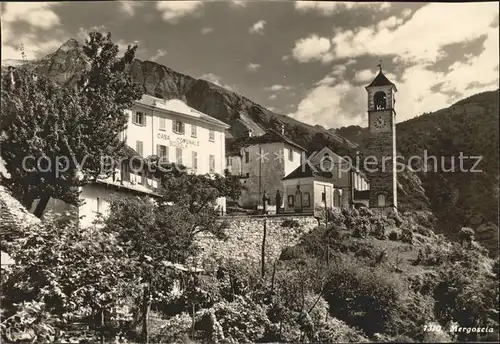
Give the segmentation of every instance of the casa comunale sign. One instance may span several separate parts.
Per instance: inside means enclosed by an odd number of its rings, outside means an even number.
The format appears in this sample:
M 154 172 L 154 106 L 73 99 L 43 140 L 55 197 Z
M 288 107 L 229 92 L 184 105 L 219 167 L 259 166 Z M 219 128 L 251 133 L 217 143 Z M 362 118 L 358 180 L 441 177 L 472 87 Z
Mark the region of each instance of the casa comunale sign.
M 161 140 L 167 141 L 169 146 L 177 148 L 186 148 L 189 146 L 197 146 L 197 148 L 200 144 L 198 140 L 194 140 L 180 137 L 172 138 L 167 134 L 159 132 L 158 134 L 157 132 L 157 138 Z

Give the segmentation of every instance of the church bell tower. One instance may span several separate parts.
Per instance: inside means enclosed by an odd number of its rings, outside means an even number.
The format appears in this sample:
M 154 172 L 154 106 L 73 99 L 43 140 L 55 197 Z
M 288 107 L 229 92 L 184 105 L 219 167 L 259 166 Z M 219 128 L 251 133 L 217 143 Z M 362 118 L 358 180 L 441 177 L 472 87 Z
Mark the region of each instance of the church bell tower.
M 380 62 L 378 75 L 375 78 L 366 88 L 368 99 L 368 115 L 370 139 L 366 148 L 366 152 L 370 157 L 370 162 L 376 161 L 376 163 L 370 164 L 366 163 L 367 171 L 370 182 L 370 195 L 369 204 L 370 208 L 374 209 L 386 214 L 392 211 L 397 212 L 397 195 L 396 152 L 396 130 L 395 119 L 396 113 L 394 108 L 395 102 L 395 94 L 397 90 L 396 86 L 383 74 L 382 65 Z

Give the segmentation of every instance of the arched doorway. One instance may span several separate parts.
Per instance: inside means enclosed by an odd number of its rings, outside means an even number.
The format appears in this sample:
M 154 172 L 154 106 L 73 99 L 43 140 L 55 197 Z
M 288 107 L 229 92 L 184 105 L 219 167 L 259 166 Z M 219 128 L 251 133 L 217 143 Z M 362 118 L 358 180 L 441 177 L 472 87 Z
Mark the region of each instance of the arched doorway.
M 378 207 L 385 207 L 386 205 L 386 195 L 384 194 L 379 194 L 377 199 L 377 203 Z

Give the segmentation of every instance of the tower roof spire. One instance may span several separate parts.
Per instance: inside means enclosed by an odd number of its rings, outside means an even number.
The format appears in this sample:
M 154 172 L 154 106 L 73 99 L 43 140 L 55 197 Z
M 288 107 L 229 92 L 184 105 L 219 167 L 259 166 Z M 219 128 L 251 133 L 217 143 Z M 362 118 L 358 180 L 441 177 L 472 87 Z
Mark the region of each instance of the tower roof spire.
M 378 74 L 375 78 L 366 88 L 378 86 L 389 86 L 389 85 L 393 86 L 396 91 L 397 91 L 397 89 L 395 85 L 389 80 L 387 78 L 384 74 L 382 70 L 382 60 L 379 60 L 378 66 L 379 70 Z

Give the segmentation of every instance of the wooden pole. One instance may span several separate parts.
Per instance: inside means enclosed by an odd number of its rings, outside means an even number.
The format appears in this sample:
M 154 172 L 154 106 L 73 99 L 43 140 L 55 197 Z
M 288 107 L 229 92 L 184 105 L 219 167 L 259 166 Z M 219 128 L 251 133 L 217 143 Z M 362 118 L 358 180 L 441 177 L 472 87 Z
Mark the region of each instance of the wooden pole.
M 268 216 L 264 215 L 263 238 L 262 242 L 261 255 L 261 277 L 264 278 L 265 276 L 265 249 L 267 230 L 267 217 Z

